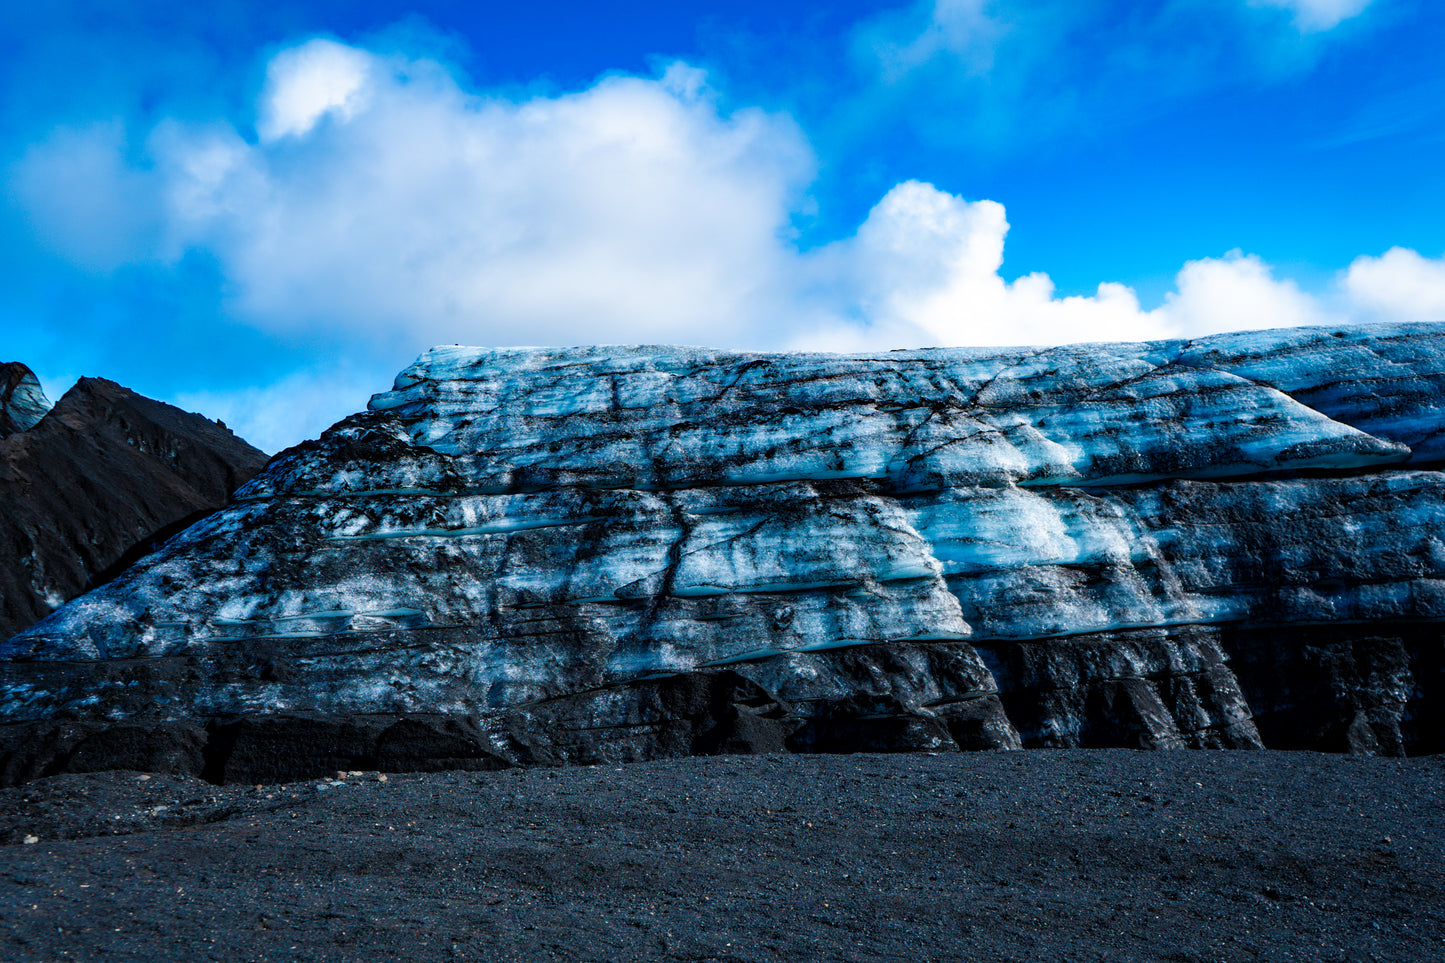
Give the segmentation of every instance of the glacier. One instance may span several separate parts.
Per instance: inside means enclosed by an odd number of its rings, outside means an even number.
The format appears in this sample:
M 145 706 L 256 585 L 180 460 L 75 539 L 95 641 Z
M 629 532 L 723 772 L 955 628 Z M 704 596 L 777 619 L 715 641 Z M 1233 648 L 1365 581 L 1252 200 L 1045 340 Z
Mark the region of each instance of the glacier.
M 357 767 L 380 760 L 408 768 L 623 761 L 697 752 L 1009 749 L 1022 747 L 1295 748 L 1400 754 L 1443 751 L 1441 691 L 1445 684 L 1444 333 L 1431 324 L 1255 331 L 1193 340 L 1030 349 L 929 349 L 863 355 L 757 354 L 671 346 L 428 350 L 363 411 L 275 459 L 232 500 L 132 568 L 0 646 L 0 779 L 91 765 L 167 765 L 224 780 Z
M 44 393 L 38 379 L 28 367 L 18 362 L 0 363 L 0 439 L 27 431 L 35 426 L 53 406 Z

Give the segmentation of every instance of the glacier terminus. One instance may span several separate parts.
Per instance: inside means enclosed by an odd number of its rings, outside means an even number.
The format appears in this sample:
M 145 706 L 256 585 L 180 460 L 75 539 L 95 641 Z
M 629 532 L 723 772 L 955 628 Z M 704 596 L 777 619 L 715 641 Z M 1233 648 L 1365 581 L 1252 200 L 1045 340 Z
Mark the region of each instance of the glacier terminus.
M 713 752 L 1008 749 L 1057 747 L 1294 748 L 1398 755 L 1445 751 L 1445 332 L 1417 324 L 1280 329 L 1180 341 L 1025 349 L 951 348 L 853 355 L 744 353 L 668 346 L 496 349 L 440 346 L 425 353 L 363 411 L 275 459 L 231 500 L 128 570 L 0 646 L 0 776 L 7 782 L 87 768 L 160 768 L 224 781 L 272 779 L 362 768 L 431 769 L 624 761 Z

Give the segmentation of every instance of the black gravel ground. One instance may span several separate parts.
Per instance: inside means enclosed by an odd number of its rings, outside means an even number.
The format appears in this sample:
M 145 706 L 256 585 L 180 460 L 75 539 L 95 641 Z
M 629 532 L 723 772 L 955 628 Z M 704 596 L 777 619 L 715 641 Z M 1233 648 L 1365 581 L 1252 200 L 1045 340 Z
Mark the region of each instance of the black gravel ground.
M 0 793 L 0 955 L 4 960 L 523 960 L 845 961 L 1073 960 L 1445 960 L 1445 757 L 1399 760 L 1271 752 L 1132 752 L 1120 750 L 915 755 L 722 757 L 579 769 L 380 776 L 374 773 L 279 786 L 239 787 L 128 773 L 59 776 Z

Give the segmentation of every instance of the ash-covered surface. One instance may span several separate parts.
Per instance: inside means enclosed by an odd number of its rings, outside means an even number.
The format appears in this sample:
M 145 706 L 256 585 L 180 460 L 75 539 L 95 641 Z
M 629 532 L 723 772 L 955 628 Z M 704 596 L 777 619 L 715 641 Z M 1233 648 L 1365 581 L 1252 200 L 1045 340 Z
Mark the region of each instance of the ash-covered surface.
M 698 758 L 620 766 L 402 775 L 363 774 L 277 786 L 216 786 L 188 779 L 117 772 L 60 776 L 0 792 L 0 957 L 9 960 L 806 960 L 1428 960 L 1445 958 L 1445 758 L 1365 758 L 1277 752 L 1063 752 Z

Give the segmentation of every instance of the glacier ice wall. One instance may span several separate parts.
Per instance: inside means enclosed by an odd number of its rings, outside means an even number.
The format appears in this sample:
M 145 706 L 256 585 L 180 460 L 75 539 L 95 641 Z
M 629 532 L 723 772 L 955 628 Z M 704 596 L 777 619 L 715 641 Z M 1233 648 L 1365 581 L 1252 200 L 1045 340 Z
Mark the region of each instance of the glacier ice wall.
M 27 366 L 17 362 L 0 363 L 0 439 L 27 431 L 35 426 L 52 407 L 37 378 Z
M 699 751 L 1011 748 L 1020 746 L 1297 747 L 1375 752 L 1441 751 L 1442 621 L 1445 616 L 1445 477 L 1440 472 L 1445 336 L 1428 324 L 1253 332 L 1191 341 L 1027 349 L 941 349 L 866 355 L 757 355 L 693 348 L 431 349 L 361 412 L 277 459 L 218 512 L 128 572 L 0 647 L 0 717 L 44 749 L 8 750 L 9 779 L 67 759 L 170 758 L 219 778 L 244 778 L 289 753 L 301 769 L 382 760 L 411 767 L 632 759 Z

